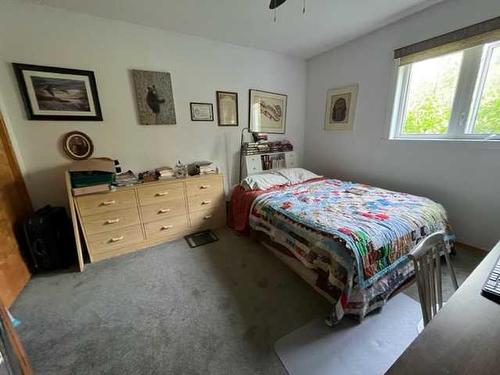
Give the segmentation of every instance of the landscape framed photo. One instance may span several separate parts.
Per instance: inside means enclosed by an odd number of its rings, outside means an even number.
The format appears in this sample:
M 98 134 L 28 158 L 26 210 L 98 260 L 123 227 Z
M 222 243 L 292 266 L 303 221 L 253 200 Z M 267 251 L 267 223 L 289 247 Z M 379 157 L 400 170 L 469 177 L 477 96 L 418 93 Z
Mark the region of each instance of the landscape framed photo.
M 171 77 L 170 73 L 166 72 L 147 71 L 139 70 L 132 70 L 132 77 L 134 82 L 139 122 L 142 125 L 176 125 L 176 116 Z
M 249 94 L 249 127 L 252 132 L 272 133 L 279 134 L 284 134 L 286 129 L 287 95 L 258 90 L 250 89 Z
M 350 86 L 328 90 L 327 95 L 325 115 L 325 130 L 353 130 L 354 118 L 357 100 L 358 90 L 358 84 Z
M 217 106 L 218 126 L 239 126 L 238 105 L 238 94 L 235 92 L 216 91 L 217 101 Z
M 213 105 L 210 103 L 199 103 L 191 102 L 190 104 L 191 120 L 194 121 L 214 121 L 213 109 Z
M 73 121 L 103 121 L 94 73 L 91 71 L 25 64 L 13 63 L 13 66 L 27 114 L 28 120 Z

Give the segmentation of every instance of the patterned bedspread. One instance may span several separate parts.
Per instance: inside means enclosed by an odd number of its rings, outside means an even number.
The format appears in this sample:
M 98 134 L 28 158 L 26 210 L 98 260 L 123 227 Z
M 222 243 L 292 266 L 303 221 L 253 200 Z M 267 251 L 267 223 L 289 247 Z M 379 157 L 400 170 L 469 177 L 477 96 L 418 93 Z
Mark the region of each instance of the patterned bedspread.
M 368 290 L 382 279 L 391 280 L 392 286 L 400 285 L 403 280 L 395 279 L 394 275 L 408 278 L 408 272 L 398 272 L 403 268 L 408 270 L 408 260 L 406 256 L 421 238 L 437 230 L 446 230 L 447 224 L 446 213 L 442 206 L 426 198 L 386 190 L 366 185 L 331 179 L 324 179 L 305 183 L 262 194 L 255 198 L 250 216 L 250 225 L 253 229 L 263 231 L 269 234 L 279 231 L 288 235 L 286 239 L 281 238 L 281 242 L 307 267 L 324 273 L 331 288 L 330 294 L 336 304 L 333 319 L 340 319 L 348 306 L 354 288 Z M 392 275 L 386 275 L 397 268 Z M 366 312 L 366 307 L 358 306 Z

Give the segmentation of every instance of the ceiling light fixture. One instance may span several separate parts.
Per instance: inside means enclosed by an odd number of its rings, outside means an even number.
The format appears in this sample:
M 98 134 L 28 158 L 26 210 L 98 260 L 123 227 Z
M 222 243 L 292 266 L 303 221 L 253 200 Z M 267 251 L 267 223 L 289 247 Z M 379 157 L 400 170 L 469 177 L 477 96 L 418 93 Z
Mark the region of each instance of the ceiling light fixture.
M 273 10 L 273 21 L 276 22 L 277 20 L 277 8 L 284 4 L 287 0 L 271 0 L 270 2 L 269 9 Z M 302 0 L 302 14 L 305 14 L 306 10 L 306 0 Z

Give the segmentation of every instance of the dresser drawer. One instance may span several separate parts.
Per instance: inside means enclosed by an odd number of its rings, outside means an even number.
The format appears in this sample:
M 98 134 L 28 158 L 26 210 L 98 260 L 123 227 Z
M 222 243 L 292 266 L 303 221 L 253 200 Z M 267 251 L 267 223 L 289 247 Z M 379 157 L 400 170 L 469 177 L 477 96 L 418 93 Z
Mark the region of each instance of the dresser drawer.
M 212 176 L 196 177 L 191 180 L 186 182 L 186 188 L 188 196 L 198 195 L 202 193 L 220 192 L 221 190 L 223 193 L 223 186 L 222 179 L 220 175 L 216 175 Z
M 133 225 L 139 225 L 140 221 L 137 209 L 136 207 L 129 209 L 124 209 L 93 215 L 83 217 L 83 224 L 87 234 L 92 234 L 106 232 Z
M 220 207 L 212 210 L 195 211 L 197 212 L 190 213 L 191 228 L 193 231 L 196 230 L 208 229 L 217 228 L 225 225 L 225 216 L 223 208 Z
M 116 210 L 135 207 L 136 203 L 135 192 L 131 189 L 126 191 L 122 191 L 106 193 L 77 197 L 76 199 L 81 215 L 84 216 L 108 212 Z
M 186 231 L 188 227 L 187 218 L 186 216 L 175 216 L 157 221 L 156 221 L 145 224 L 146 235 L 148 240 L 155 239 L 163 238 L 167 239 L 180 234 Z
M 158 220 L 169 217 L 181 215 L 186 215 L 186 210 L 185 201 L 183 197 L 175 200 L 170 200 L 159 203 L 152 205 L 144 206 L 140 206 L 143 222 L 147 223 L 148 222 Z
M 156 203 L 170 200 L 175 199 L 182 199 L 184 195 L 183 190 L 183 183 L 169 183 L 167 184 L 155 184 L 155 186 L 145 187 L 142 186 L 138 188 L 138 193 L 140 205 L 148 205 Z
M 219 190 L 220 191 L 214 191 L 196 195 L 188 196 L 188 202 L 189 212 L 199 211 L 202 210 L 217 209 L 224 206 L 224 196 L 223 192 Z
M 142 230 L 140 225 L 135 225 L 107 232 L 94 234 L 88 236 L 89 245 L 92 254 L 97 254 L 111 251 L 119 248 L 138 243 L 144 240 Z

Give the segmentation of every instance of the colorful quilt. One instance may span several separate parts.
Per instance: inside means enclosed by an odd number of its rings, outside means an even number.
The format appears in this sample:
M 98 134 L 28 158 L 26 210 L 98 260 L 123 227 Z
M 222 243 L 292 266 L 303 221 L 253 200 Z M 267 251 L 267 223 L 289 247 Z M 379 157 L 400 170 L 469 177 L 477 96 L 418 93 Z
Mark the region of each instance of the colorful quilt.
M 271 234 L 273 230 L 288 233 L 287 243 L 282 243 L 307 267 L 324 272 L 332 289 L 331 296 L 338 300 L 337 319 L 343 315 L 342 309 L 347 307 L 353 286 L 362 289 L 367 289 L 398 266 L 406 268 L 409 262 L 406 256 L 422 237 L 439 230 L 446 230 L 447 226 L 446 212 L 441 205 L 426 198 L 382 189 L 362 184 L 348 182 L 332 179 L 324 179 L 300 184 L 263 194 L 255 198 L 250 216 L 250 227 Z M 394 280 L 394 285 L 401 280 Z

